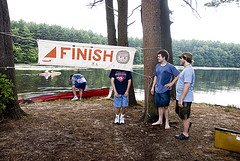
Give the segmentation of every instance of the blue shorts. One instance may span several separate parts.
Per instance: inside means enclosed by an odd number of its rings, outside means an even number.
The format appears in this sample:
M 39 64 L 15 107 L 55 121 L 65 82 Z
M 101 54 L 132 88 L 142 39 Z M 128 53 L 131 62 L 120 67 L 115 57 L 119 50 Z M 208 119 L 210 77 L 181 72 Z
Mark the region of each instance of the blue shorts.
M 159 107 L 169 106 L 171 93 L 169 89 L 168 91 L 167 91 L 163 93 L 155 93 L 155 104 L 158 108 Z
M 126 97 L 123 96 L 125 95 L 119 94 L 119 97 L 115 97 L 114 95 L 114 107 L 116 108 L 127 107 L 128 105 L 129 97 L 128 96 Z
M 80 88 L 83 89 L 84 92 L 86 86 L 86 82 L 82 83 L 76 83 L 74 84 L 76 88 Z

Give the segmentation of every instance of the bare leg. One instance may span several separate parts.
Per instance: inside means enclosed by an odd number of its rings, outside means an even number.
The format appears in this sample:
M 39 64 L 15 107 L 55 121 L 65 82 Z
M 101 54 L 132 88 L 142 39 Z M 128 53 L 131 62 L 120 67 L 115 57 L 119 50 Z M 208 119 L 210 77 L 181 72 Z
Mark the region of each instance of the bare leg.
M 185 119 L 187 120 L 182 120 L 183 122 L 183 126 L 184 130 L 183 128 L 183 133 L 187 138 L 189 136 L 188 129 L 189 129 L 190 119 Z
M 164 109 L 164 113 L 166 121 L 165 122 L 165 129 L 170 129 L 169 122 L 169 110 L 168 106 L 165 106 Z
M 79 90 L 79 98 L 81 101 L 82 97 L 82 91 L 83 91 L 80 87 Z
M 76 88 L 74 84 L 72 87 L 72 91 L 74 95 L 75 98 L 76 95 Z
M 163 117 L 164 109 L 163 107 L 158 107 L 158 111 L 159 117 L 158 121 L 153 123 L 152 125 L 162 125 L 162 121 Z
M 122 108 L 115 108 L 115 114 L 118 115 L 120 114 L 120 109 Z
M 123 114 L 124 115 L 126 111 L 125 108 L 126 107 L 121 107 L 121 114 Z

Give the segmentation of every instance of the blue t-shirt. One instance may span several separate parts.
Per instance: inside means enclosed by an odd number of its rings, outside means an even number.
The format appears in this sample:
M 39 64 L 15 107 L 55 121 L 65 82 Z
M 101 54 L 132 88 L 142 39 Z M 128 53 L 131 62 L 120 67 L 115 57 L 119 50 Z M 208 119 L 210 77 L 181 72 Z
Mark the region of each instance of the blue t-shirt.
M 176 69 L 176 67 L 169 63 L 168 62 L 165 66 L 161 66 L 160 62 L 159 64 L 156 65 L 153 75 L 156 76 L 157 76 L 157 81 L 155 87 L 155 92 L 158 93 L 163 93 L 167 91 L 167 90 L 171 90 L 170 88 L 164 87 L 166 84 L 170 83 L 172 79 L 172 75 L 176 76 L 175 77 L 180 73 L 178 69 Z
M 114 78 L 114 82 L 116 90 L 117 90 L 118 94 L 124 94 L 126 92 L 128 84 L 128 80 L 132 78 L 131 72 L 122 70 L 118 70 L 112 69 L 109 75 L 110 78 L 114 77 L 112 78 Z
M 195 77 L 194 69 L 193 69 L 191 65 L 185 68 L 184 69 L 181 73 L 176 86 L 176 99 L 179 100 L 183 90 L 185 83 L 190 83 L 190 87 L 188 91 L 188 92 L 183 100 L 183 102 L 192 102 L 194 99 L 193 92 L 193 88 Z

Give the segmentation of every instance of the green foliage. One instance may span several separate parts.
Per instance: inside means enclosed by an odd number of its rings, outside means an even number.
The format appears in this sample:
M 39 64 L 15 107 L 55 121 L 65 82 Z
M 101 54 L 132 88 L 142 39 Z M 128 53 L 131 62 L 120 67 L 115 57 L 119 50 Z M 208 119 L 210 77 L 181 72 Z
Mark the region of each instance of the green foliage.
M 179 61 L 178 56 L 184 52 L 189 52 L 193 53 L 194 59 L 194 66 L 207 67 L 233 67 L 240 68 L 240 44 L 226 43 L 214 42 L 210 41 L 190 40 L 178 40 L 180 41 L 173 40 L 173 61 L 174 65 L 179 65 Z M 94 33 L 90 30 L 88 31 L 65 28 L 56 25 L 38 24 L 32 22 L 28 23 L 22 20 L 18 21 L 12 21 L 11 24 L 12 30 L 12 34 L 15 35 L 32 39 L 38 39 L 59 41 L 76 42 L 81 43 L 100 44 L 107 45 L 107 38 L 100 35 Z M 17 37 L 13 37 L 13 51 L 14 55 L 15 63 L 36 63 L 38 58 L 38 52 L 37 43 L 34 41 L 26 39 L 22 39 Z M 128 43 L 130 47 L 137 47 L 138 49 L 135 54 L 134 60 L 134 64 L 143 64 L 143 39 L 135 38 L 129 38 Z
M 136 51 L 134 59 L 134 64 L 143 64 L 143 50 L 141 49 L 140 48 L 143 48 L 143 40 L 138 38 L 129 38 L 128 43 L 129 43 L 129 47 L 138 47 L 139 49 Z
M 208 7 L 218 7 L 223 4 L 230 3 L 236 3 L 234 4 L 239 5 L 239 0 L 212 0 L 212 1 L 205 4 L 204 5 Z
M 0 74 L 0 114 L 2 114 L 4 109 L 6 108 L 6 104 L 11 100 L 14 100 L 13 91 L 12 89 L 14 85 L 13 84 L 8 78 L 7 80 L 7 76 L 1 73 Z
M 226 43 L 215 42 L 209 41 L 189 40 L 181 40 L 179 41 L 173 41 L 173 55 L 174 61 L 173 61 L 175 65 L 179 65 L 179 60 L 178 55 L 179 55 L 184 52 L 189 52 L 193 53 L 194 65 L 194 66 L 205 67 L 234 67 L 239 68 L 240 66 L 240 61 L 239 63 L 240 57 L 240 44 Z
M 32 63 L 36 63 L 38 58 L 38 53 L 37 42 L 30 39 L 41 39 L 46 40 L 61 41 L 76 42 L 80 43 L 101 44 L 107 44 L 107 38 L 100 35 L 96 34 L 91 31 L 77 30 L 73 28 L 69 29 L 70 28 L 64 28 L 60 26 L 54 25 L 51 26 L 46 24 L 37 24 L 32 22 L 28 23 L 22 20 L 18 20 L 20 21 L 11 21 L 11 26 L 12 34 L 18 36 L 24 37 L 29 39 L 24 39 L 17 37 L 13 37 L 13 47 L 14 59 L 15 63 L 23 63 L 27 64 Z

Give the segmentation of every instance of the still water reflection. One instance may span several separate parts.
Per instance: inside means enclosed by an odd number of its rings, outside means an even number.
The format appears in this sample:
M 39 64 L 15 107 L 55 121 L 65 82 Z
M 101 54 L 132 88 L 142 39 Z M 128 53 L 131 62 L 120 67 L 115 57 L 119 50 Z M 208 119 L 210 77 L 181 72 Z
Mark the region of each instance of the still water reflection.
M 19 99 L 29 97 L 40 95 L 57 93 L 62 92 L 71 91 L 71 82 L 68 77 L 73 73 L 80 73 L 84 75 L 87 80 L 87 90 L 106 87 L 111 87 L 110 81 L 108 77 L 110 71 L 99 69 L 82 69 L 65 67 L 33 66 L 22 66 L 17 65 L 16 68 L 17 90 L 18 88 Z M 195 68 L 195 74 L 196 76 L 194 90 L 195 102 L 199 103 L 201 102 L 213 104 L 226 105 L 232 105 L 240 107 L 239 92 L 240 94 L 240 69 L 212 68 Z M 143 68 L 139 68 L 134 68 L 133 79 L 136 97 L 139 101 L 144 99 L 144 85 Z M 61 75 L 56 76 L 51 79 L 51 76 L 47 79 L 39 74 L 44 72 L 45 70 L 61 72 Z M 183 70 L 180 66 L 178 70 Z

